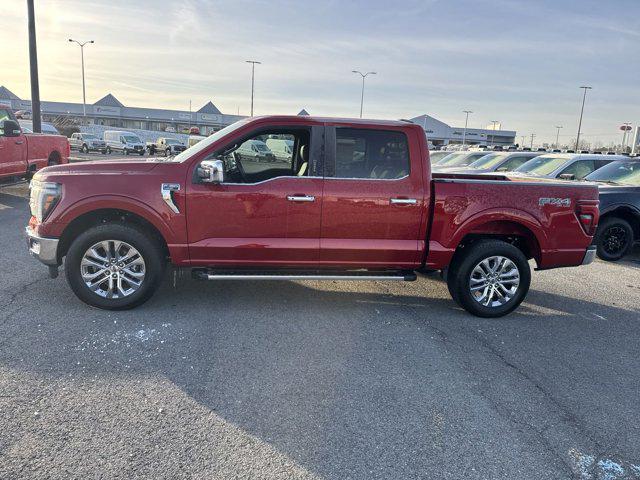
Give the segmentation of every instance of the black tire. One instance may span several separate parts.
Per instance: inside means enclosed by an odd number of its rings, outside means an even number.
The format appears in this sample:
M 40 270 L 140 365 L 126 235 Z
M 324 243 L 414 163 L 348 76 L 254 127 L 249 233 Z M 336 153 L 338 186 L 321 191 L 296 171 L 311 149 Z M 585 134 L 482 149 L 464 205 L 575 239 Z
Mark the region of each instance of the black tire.
M 447 285 L 452 297 L 456 303 L 473 315 L 488 318 L 494 318 L 503 316 L 511 312 L 518 307 L 525 297 L 530 287 L 531 275 L 529 264 L 526 257 L 517 247 L 500 240 L 481 240 L 457 252 L 447 272 Z M 498 256 L 508 258 L 517 268 L 519 275 L 519 283 L 510 299 L 503 304 L 494 306 L 487 306 L 480 303 L 474 296 L 471 290 L 471 277 L 474 270 L 483 260 Z
M 106 152 L 106 153 L 110 155 L 112 151 L 110 147 L 107 147 Z
M 81 152 L 87 154 L 89 153 L 89 149 L 87 145 L 85 144 L 83 144 L 81 148 Z
M 153 237 L 137 226 L 117 223 L 109 223 L 90 228 L 75 239 L 68 250 L 65 260 L 65 275 L 70 286 L 78 298 L 87 304 L 98 308 L 110 310 L 124 310 L 133 308 L 147 301 L 156 291 L 162 280 L 165 264 L 163 249 Z M 105 298 L 90 290 L 81 276 L 81 262 L 85 253 L 93 245 L 104 240 L 117 240 L 125 242 L 134 247 L 141 255 L 145 264 L 145 274 L 142 283 L 137 291 L 121 298 Z
M 168 147 L 165 151 L 165 157 L 169 157 L 171 155 L 171 151 Z
M 613 216 L 607 217 L 599 224 L 594 243 L 596 244 L 598 257 L 603 260 L 608 261 L 616 261 L 627 255 L 633 246 L 634 238 L 634 232 L 629 222 L 624 219 Z
M 139 155 L 142 156 L 145 154 L 145 151 L 143 150 L 139 152 Z
M 125 148 L 123 150 L 123 154 L 125 155 L 129 155 L 129 150 Z

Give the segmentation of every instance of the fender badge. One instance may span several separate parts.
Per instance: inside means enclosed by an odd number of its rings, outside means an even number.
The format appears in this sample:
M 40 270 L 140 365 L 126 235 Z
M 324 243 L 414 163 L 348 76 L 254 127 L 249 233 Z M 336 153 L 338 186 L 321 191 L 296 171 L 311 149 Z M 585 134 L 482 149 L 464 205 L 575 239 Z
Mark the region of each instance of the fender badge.
M 545 197 L 543 198 L 539 198 L 539 206 L 550 205 L 562 207 L 571 207 L 571 198 L 549 198 Z

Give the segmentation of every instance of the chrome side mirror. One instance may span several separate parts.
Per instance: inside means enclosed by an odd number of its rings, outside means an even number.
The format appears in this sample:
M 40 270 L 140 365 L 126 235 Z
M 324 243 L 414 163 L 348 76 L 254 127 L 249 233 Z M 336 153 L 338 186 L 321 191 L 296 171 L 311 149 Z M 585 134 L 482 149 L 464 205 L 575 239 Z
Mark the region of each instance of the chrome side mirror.
M 198 176 L 203 183 L 220 184 L 224 182 L 224 162 L 221 160 L 206 160 L 201 162 L 198 168 Z

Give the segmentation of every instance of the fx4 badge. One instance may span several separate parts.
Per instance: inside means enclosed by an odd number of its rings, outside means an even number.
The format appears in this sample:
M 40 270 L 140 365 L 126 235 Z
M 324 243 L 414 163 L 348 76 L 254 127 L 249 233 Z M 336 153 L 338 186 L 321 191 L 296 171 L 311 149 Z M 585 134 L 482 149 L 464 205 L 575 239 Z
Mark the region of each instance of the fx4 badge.
M 562 207 L 571 207 L 571 198 L 548 198 L 544 197 L 539 199 L 539 205 L 541 206 L 548 205 L 552 205 Z

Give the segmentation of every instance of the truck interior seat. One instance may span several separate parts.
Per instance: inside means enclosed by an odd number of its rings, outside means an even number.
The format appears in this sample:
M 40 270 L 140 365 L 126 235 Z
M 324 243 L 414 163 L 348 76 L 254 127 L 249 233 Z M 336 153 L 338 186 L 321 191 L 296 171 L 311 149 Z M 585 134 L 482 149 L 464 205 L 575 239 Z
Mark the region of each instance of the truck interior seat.
M 297 176 L 305 176 L 307 171 L 308 165 L 308 146 L 303 144 L 300 148 L 300 152 L 299 159 L 300 157 L 302 163 L 300 165 L 297 172 Z

